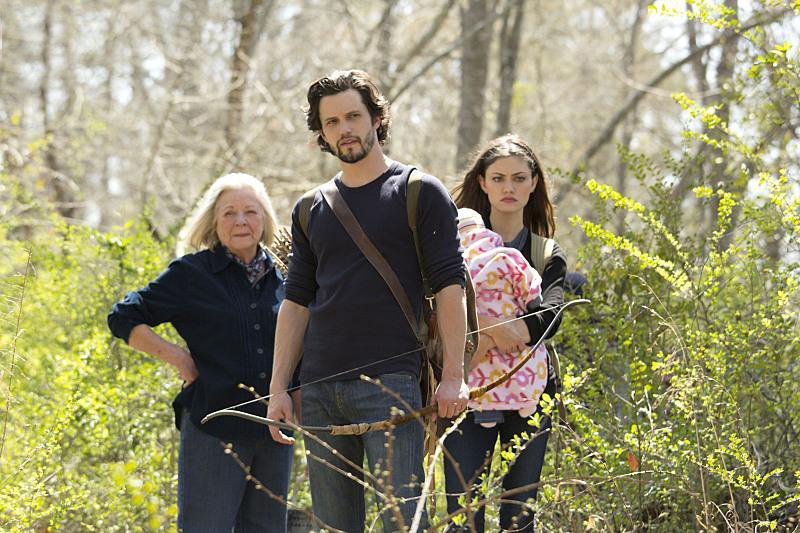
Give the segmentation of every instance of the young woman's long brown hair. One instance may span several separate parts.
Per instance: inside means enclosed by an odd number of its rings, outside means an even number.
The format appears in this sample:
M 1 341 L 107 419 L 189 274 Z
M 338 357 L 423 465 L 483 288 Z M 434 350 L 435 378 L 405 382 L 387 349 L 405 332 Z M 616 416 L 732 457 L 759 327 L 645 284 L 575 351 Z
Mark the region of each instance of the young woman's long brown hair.
M 523 223 L 530 231 L 544 237 L 552 238 L 555 232 L 555 223 L 554 208 L 549 198 L 544 172 L 540 163 L 530 146 L 517 135 L 508 134 L 489 141 L 487 145 L 475 155 L 461 183 L 453 189 L 453 197 L 458 208 L 466 207 L 476 210 L 488 223 L 491 210 L 487 195 L 480 187 L 479 177 L 485 176 L 487 168 L 498 159 L 511 156 L 521 156 L 527 163 L 533 177 L 538 177 L 536 186 L 524 208 L 523 215 Z

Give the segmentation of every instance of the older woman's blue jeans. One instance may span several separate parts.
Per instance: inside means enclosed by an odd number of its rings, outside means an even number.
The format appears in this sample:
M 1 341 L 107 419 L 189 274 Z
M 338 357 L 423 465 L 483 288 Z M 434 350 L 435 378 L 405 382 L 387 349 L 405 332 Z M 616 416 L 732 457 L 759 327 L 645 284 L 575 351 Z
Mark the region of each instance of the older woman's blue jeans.
M 492 463 L 488 457 L 493 453 L 498 436 L 504 449 L 515 435 L 527 432 L 530 437 L 536 436 L 516 458 L 503 480 L 503 490 L 507 491 L 539 482 L 551 425 L 549 417 L 543 417 L 544 424 L 539 428 L 527 424 L 529 418 L 523 418 L 515 411 L 503 411 L 503 421 L 491 428 L 482 427 L 474 422 L 474 414 L 469 412 L 458 428 L 446 438 L 445 446 L 452 459 L 446 457 L 444 468 L 448 513 L 454 513 L 462 507 L 458 504 L 459 495 L 471 492 L 473 501 L 484 497 L 473 488 L 484 469 Z M 536 500 L 537 488 L 532 488 L 503 498 L 504 502 L 500 506 L 500 528 L 519 532 L 533 532 L 535 526 L 532 508 L 523 502 Z M 474 511 L 475 532 L 483 533 L 485 517 L 484 506 Z M 467 486 L 461 483 L 456 468 L 460 471 Z M 466 525 L 464 531 L 472 530 Z
M 284 504 L 255 487 L 255 481 L 246 481 L 246 474 L 232 456 L 226 453 L 220 440 L 201 431 L 187 416 L 183 416 L 180 441 L 178 495 L 179 507 L 178 528 L 185 533 L 211 532 L 262 533 L 285 533 L 287 526 L 287 510 Z M 268 437 L 257 442 L 233 443 L 233 449 L 244 464 L 250 466 L 250 474 L 267 489 L 285 502 L 287 495 L 293 455 L 293 447 L 279 444 Z

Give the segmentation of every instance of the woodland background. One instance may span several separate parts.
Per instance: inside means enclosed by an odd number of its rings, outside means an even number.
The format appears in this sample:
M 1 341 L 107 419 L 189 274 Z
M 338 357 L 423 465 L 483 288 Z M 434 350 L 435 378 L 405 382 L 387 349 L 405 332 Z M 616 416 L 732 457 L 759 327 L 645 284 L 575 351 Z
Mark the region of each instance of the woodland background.
M 0 424 L 0 531 L 174 531 L 177 439 L 168 404 L 180 385 L 173 371 L 111 339 L 104 318 L 114 301 L 153 278 L 174 254 L 175 236 L 198 194 L 220 174 L 239 169 L 263 178 L 284 224 L 298 195 L 334 173 L 336 161 L 318 150 L 305 126 L 302 108 L 308 83 L 337 68 L 362 68 L 372 73 L 392 102 L 391 157 L 417 164 L 453 186 L 471 150 L 484 140 L 512 130 L 530 141 L 548 169 L 550 191 L 557 204 L 557 239 L 567 251 L 571 269 L 586 273 L 592 306 L 571 312 L 556 339 L 563 361 L 569 424 L 554 427 L 538 503 L 540 524 L 547 531 L 798 531 L 800 488 L 800 277 L 798 272 L 800 215 L 800 16 L 799 1 L 501 0 L 135 0 L 0 0 Z M 298 453 L 298 481 L 290 494 L 297 507 L 309 506 Z M 488 498 L 499 498 L 498 462 L 483 487 Z

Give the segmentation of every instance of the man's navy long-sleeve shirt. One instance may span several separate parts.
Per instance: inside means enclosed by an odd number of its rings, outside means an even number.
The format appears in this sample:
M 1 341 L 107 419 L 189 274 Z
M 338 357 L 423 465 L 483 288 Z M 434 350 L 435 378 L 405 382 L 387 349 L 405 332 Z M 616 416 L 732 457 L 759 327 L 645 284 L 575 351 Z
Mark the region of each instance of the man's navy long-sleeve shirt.
M 383 279 L 358 248 L 318 191 L 311 205 L 307 238 L 298 222 L 298 202 L 292 214 L 293 249 L 286 286 L 286 299 L 309 308 L 310 317 L 304 340 L 300 381 L 356 379 L 361 373 L 370 376 L 402 372 L 418 375 L 421 362 L 417 341 L 402 311 Z M 414 168 L 394 161 L 385 173 L 366 185 L 352 188 L 344 185 L 338 175 L 335 184 L 366 234 L 392 267 L 408 295 L 416 315 L 421 317 L 424 296 L 420 271 L 406 208 L 406 192 L 409 174 Z M 457 211 L 446 189 L 435 177 L 425 175 L 423 179 L 417 209 L 417 224 L 425 270 L 434 293 L 450 285 L 464 285 L 466 274 L 457 233 Z

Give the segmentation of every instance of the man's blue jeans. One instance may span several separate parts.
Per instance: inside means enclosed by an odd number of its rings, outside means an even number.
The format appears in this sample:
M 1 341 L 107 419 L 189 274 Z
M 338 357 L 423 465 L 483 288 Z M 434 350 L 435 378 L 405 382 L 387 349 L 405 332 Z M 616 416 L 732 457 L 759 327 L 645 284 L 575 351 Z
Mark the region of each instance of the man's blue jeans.
M 377 478 L 377 483 L 368 481 L 380 493 L 408 499 L 397 505 L 406 527 L 395 522 L 396 513 L 387 507 L 382 507 L 383 532 L 404 531 L 411 524 L 424 479 L 423 464 L 423 429 L 420 423 L 413 421 L 398 426 L 390 432 L 376 431 L 357 436 L 335 436 L 321 432 L 316 435 L 338 453 L 336 454 L 308 436 L 303 440 L 309 454 L 307 458 L 314 514 L 326 525 L 351 533 L 364 531 L 365 517 L 364 487 L 355 481 L 366 478 L 361 470 L 346 463 L 342 457 L 361 468 L 366 454 L 370 470 Z M 421 406 L 420 388 L 416 377 L 405 374 L 384 374 L 378 378 L 383 385 L 405 401 L 406 405 L 374 384 L 359 379 L 312 384 L 303 388 L 302 401 L 303 424 L 317 426 L 383 421 L 392 415 L 392 406 L 408 412 L 408 408 L 417 409 Z M 352 478 L 337 472 L 335 468 L 350 474 Z M 379 496 L 378 503 L 385 506 L 386 501 Z M 427 525 L 426 515 L 423 515 L 422 525 Z
M 528 418 L 523 418 L 515 411 L 503 411 L 504 420 L 490 429 L 474 423 L 474 412 L 468 413 L 457 429 L 448 436 L 444 444 L 453 460 L 446 459 L 444 467 L 448 514 L 455 512 L 461 508 L 458 502 L 459 495 L 470 492 L 480 475 L 491 463 L 491 459 L 486 459 L 493 453 L 498 436 L 504 450 L 515 436 L 525 432 L 531 437 L 536 436 L 518 456 L 503 479 L 502 488 L 507 491 L 535 483 L 539 481 L 544 460 L 551 422 L 549 417 L 543 415 L 540 429 L 527 424 Z M 536 500 L 537 488 L 531 488 L 523 492 L 508 496 L 500 506 L 500 528 L 517 532 L 533 532 L 535 528 L 534 515 L 526 500 Z M 483 533 L 485 517 L 484 506 L 474 512 L 475 532 Z M 472 500 L 481 499 L 482 495 L 472 490 Z M 460 471 L 467 486 L 463 485 L 457 473 L 456 468 Z M 468 526 L 463 531 L 472 531 Z M 447 531 L 456 531 L 455 527 Z
M 178 528 L 185 533 L 230 533 L 285 533 L 287 528 L 287 507 L 256 488 L 253 481 L 246 481 L 246 474 L 230 455 L 226 454 L 220 440 L 201 431 L 185 413 L 182 419 L 179 459 L 178 499 L 179 505 Z M 241 461 L 250 466 L 250 473 L 269 490 L 286 501 L 293 455 L 293 447 L 277 443 L 268 437 L 257 442 L 233 443 L 233 448 Z

